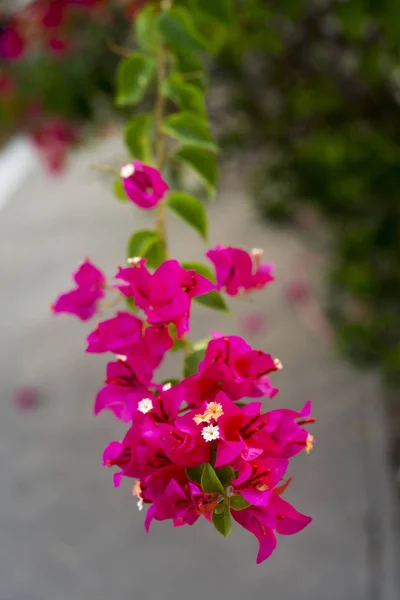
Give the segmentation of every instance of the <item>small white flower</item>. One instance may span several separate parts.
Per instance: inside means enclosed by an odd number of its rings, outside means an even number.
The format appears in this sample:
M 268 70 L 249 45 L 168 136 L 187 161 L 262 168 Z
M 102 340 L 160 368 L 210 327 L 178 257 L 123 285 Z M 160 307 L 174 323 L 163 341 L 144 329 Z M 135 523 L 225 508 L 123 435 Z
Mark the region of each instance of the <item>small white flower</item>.
M 264 252 L 264 250 L 260 248 L 253 248 L 251 252 L 254 258 L 260 258 L 263 256 Z
M 133 164 L 130 163 L 123 166 L 122 167 L 120 171 L 121 178 L 125 179 L 128 178 L 134 174 L 135 170 L 135 168 Z
M 142 497 L 140 497 L 137 502 L 137 506 L 139 511 L 142 511 L 143 509 L 144 502 Z
M 140 258 L 142 257 L 131 257 L 133 258 L 128 258 L 127 261 L 128 264 L 134 266 L 138 265 L 142 259 Z
M 210 442 L 214 440 L 216 440 L 220 438 L 220 434 L 218 425 L 209 425 L 205 427 L 204 427 L 202 431 L 202 435 L 206 442 Z
M 283 366 L 280 360 L 278 359 L 274 359 L 274 364 L 277 370 L 282 370 L 283 368 Z
M 143 398 L 138 404 L 138 410 L 144 414 L 145 414 L 149 412 L 153 409 L 153 403 L 151 399 L 149 398 Z
M 126 355 L 118 354 L 115 356 L 116 360 L 118 360 L 124 362 L 128 361 L 127 360 L 127 356 Z
M 172 385 L 171 383 L 167 383 L 163 385 L 162 390 L 162 391 L 166 391 L 170 389 L 171 389 Z

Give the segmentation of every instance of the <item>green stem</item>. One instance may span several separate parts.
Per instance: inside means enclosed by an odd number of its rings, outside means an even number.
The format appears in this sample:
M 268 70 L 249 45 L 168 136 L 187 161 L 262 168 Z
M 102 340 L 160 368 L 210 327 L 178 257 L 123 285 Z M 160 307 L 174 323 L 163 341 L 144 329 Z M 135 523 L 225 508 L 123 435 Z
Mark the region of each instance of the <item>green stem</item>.
M 156 146 L 155 150 L 156 158 L 156 164 L 159 171 L 163 169 L 167 158 L 166 145 L 166 137 L 163 130 L 163 123 L 165 112 L 165 98 L 162 92 L 162 86 L 167 76 L 167 50 L 165 44 L 162 44 L 159 52 L 157 64 L 157 95 L 154 114 L 156 137 Z M 165 220 L 165 211 L 164 202 L 162 199 L 157 206 L 157 220 L 156 227 L 163 244 L 166 258 L 168 255 L 168 248 L 166 227 Z

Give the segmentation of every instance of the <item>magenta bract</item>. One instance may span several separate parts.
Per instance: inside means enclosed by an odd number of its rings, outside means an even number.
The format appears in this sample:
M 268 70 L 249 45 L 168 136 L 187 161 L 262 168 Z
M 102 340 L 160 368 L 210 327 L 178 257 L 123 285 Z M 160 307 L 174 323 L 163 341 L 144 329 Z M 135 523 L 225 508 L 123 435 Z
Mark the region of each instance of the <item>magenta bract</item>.
M 242 292 L 246 292 L 256 289 L 261 289 L 274 280 L 272 273 L 274 269 L 274 265 L 270 264 L 260 264 L 261 250 L 255 249 L 250 254 L 243 249 L 219 245 L 213 250 L 208 251 L 206 255 L 213 263 L 215 267 L 217 284 L 217 289 L 224 289 L 228 295 L 235 296 Z
M 16 60 L 20 58 L 23 54 L 25 50 L 25 41 L 18 29 L 18 28 L 12 25 L 8 25 L 0 34 L 0 56 L 4 59 L 8 61 Z
M 104 274 L 87 259 L 80 266 L 73 276 L 76 284 L 76 288 L 59 296 L 51 308 L 55 314 L 62 313 L 66 313 L 74 315 L 83 321 L 90 319 L 96 313 L 99 301 L 106 295 L 104 289 L 106 281 Z
M 198 373 L 187 380 L 187 392 L 193 404 L 206 400 L 211 401 L 219 391 L 223 391 L 233 400 L 239 400 L 245 397 L 259 397 L 267 395 L 272 398 L 278 390 L 271 385 L 268 374 L 278 370 L 277 364 L 270 355 L 263 352 L 254 350 L 240 336 L 223 336 L 211 340 L 207 347 L 204 359 L 200 364 Z
M 120 269 L 116 277 L 126 283 L 115 285 L 125 296 L 134 298 L 136 306 L 145 312 L 148 322 L 153 324 L 168 323 L 174 323 L 177 329 L 177 334 L 180 339 L 189 329 L 189 323 L 191 300 L 194 297 L 203 295 L 215 289 L 214 284 L 194 271 L 185 269 L 175 260 L 168 260 L 161 264 L 153 274 L 148 271 L 143 260 L 138 260 L 134 266 Z
M 154 209 L 158 203 L 165 195 L 169 188 L 167 184 L 162 178 L 158 170 L 139 161 L 135 160 L 130 163 L 125 165 L 121 169 L 121 179 L 127 195 L 130 200 L 138 206 L 145 209 Z

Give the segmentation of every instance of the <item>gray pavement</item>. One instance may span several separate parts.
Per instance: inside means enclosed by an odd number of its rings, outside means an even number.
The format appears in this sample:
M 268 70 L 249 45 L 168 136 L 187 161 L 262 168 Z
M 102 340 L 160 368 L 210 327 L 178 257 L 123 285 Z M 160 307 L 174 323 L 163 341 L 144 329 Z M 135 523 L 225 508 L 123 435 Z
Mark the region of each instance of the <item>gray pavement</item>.
M 254 302 L 234 301 L 232 318 L 199 308 L 194 316 L 193 334 L 204 337 L 209 329 L 238 333 L 238 317 L 254 309 L 266 311 L 267 328 L 249 340 L 280 358 L 285 369 L 274 379 L 281 391 L 271 405 L 300 407 L 310 397 L 314 402 L 316 446 L 311 454 L 297 457 L 292 472 L 296 478 L 286 497 L 301 511 L 313 516 L 313 524 L 293 538 L 280 538 L 277 552 L 264 564 L 256 567 L 257 540 L 237 527 L 227 542 L 205 523 L 174 531 L 168 523 L 155 524 L 149 536 L 143 530 L 143 513 L 138 513 L 128 485 L 114 491 L 110 472 L 100 466 L 103 446 L 122 435 L 123 428 L 108 415 L 92 418 L 92 400 L 103 379 L 105 359 L 83 355 L 85 333 L 92 328 L 67 317 L 52 318 L 47 307 L 59 292 L 69 288 L 69 274 L 86 255 L 112 275 L 116 265 L 124 261 L 126 240 L 131 230 L 148 225 L 152 216 L 116 202 L 108 191 L 108 180 L 89 169 L 90 162 L 119 162 L 114 142 L 110 142 L 77 155 L 63 179 L 49 182 L 39 170 L 31 174 L 22 188 L 0 214 L 1 331 L 0 514 L 0 600 L 198 600 L 210 597 L 231 600 L 264 598 L 282 600 L 396 600 L 400 595 L 395 579 L 398 555 L 395 546 L 393 509 L 394 501 L 385 458 L 385 435 L 381 411 L 379 382 L 372 375 L 356 372 L 337 357 L 330 346 L 308 332 L 282 296 L 282 283 L 291 273 L 294 258 L 302 249 L 299 242 L 284 232 L 267 228 L 257 221 L 237 170 L 226 171 L 218 202 L 212 206 L 211 245 L 217 242 L 264 248 L 268 260 L 277 264 L 278 283 L 256 296 Z M 199 260 L 203 246 L 191 232 L 172 218 L 168 224 L 173 254 L 180 258 Z M 14 390 L 23 384 L 39 387 L 43 400 L 38 410 L 19 412 L 13 403 Z

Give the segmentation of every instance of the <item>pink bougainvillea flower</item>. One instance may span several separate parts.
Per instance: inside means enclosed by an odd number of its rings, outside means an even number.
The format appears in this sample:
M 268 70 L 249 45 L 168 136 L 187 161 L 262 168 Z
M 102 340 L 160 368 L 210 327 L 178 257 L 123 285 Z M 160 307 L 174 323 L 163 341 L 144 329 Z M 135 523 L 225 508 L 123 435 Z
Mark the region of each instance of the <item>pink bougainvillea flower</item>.
M 290 302 L 297 303 L 303 302 L 309 299 L 311 294 L 309 282 L 305 280 L 299 279 L 293 279 L 286 283 L 284 292 L 286 297 Z
M 75 282 L 79 287 L 94 288 L 103 288 L 105 284 L 105 277 L 102 271 L 92 263 L 91 263 L 89 259 L 85 259 L 85 260 L 80 266 L 78 270 L 73 274 L 73 278 Z
M 308 525 L 312 520 L 311 518 L 298 512 L 294 507 L 284 500 L 278 495 L 272 492 L 267 507 L 252 506 L 240 511 L 231 510 L 231 514 L 237 522 L 256 536 L 259 542 L 259 551 L 257 557 L 257 564 L 261 563 L 269 557 L 275 549 L 277 544 L 276 536 L 274 531 L 282 535 L 290 535 L 298 533 Z
M 14 398 L 17 409 L 22 411 L 26 411 L 35 409 L 40 403 L 40 394 L 37 388 L 33 387 L 19 387 L 15 392 Z
M 208 344 L 203 361 L 199 365 L 198 373 L 186 380 L 187 390 L 192 402 L 200 402 L 204 400 L 212 400 L 219 391 L 223 391 L 233 400 L 238 400 L 245 397 L 259 397 L 267 395 L 271 398 L 279 391 L 271 385 L 268 374 L 281 368 L 279 361 L 273 359 L 270 355 L 260 351 L 254 350 L 240 336 L 225 336 L 213 339 Z
M 71 48 L 71 44 L 69 40 L 59 37 L 51 37 L 48 43 L 48 47 L 50 51 L 55 57 L 64 56 L 69 52 Z
M 68 313 L 76 316 L 83 321 L 90 319 L 96 312 L 99 301 L 104 297 L 105 293 L 104 289 L 106 280 L 104 274 L 94 265 L 88 259 L 87 258 L 73 275 L 76 284 L 76 288 L 59 296 L 56 301 L 51 307 L 54 313 Z
M 166 456 L 175 464 L 185 467 L 193 467 L 209 461 L 210 457 L 210 444 L 206 442 L 200 427 L 194 422 L 192 413 L 187 413 L 186 415 L 179 417 L 175 420 L 174 426 L 163 424 L 159 425 L 161 445 Z
M 292 535 L 301 531 L 312 522 L 312 518 L 299 512 L 289 503 L 276 493 L 272 493 L 269 506 L 274 512 L 276 516 L 276 531 L 281 535 Z
M 302 426 L 314 423 L 315 419 L 311 415 L 312 404 L 309 400 L 299 412 L 287 409 L 280 409 L 268 412 L 269 422 L 267 426 L 269 440 L 265 440 L 265 447 L 270 456 L 278 456 L 286 458 L 290 458 L 295 455 L 304 450 L 308 453 L 312 448 L 314 439 Z
M 180 339 L 189 329 L 189 323 L 191 298 L 206 294 L 215 288 L 214 284 L 194 271 L 185 269 L 175 260 L 168 260 L 161 264 L 153 274 L 149 272 L 143 259 L 137 259 L 133 266 L 120 269 L 116 277 L 126 283 L 115 286 L 126 296 L 134 298 L 135 304 L 145 312 L 149 323 L 155 324 L 162 323 L 174 323 L 177 329 L 177 334 Z
M 204 494 L 200 487 L 195 482 L 189 482 L 182 485 L 175 480 L 171 480 L 168 485 L 162 498 L 155 502 L 146 513 L 145 526 L 147 533 L 153 520 L 161 520 L 172 519 L 175 527 L 186 525 L 192 525 L 198 520 L 200 516 L 211 516 L 212 511 L 218 503 L 217 494 L 212 495 L 208 494 Z
M 162 178 L 160 172 L 154 168 L 144 164 L 139 161 L 135 160 L 121 167 L 121 177 L 126 193 L 130 200 L 140 207 L 146 209 L 152 209 L 156 207 L 158 203 L 164 196 L 169 188 L 167 184 Z
M 258 249 L 254 249 L 251 254 L 240 248 L 228 247 L 218 245 L 215 249 L 208 251 L 206 255 L 215 266 L 217 283 L 217 290 L 224 289 L 228 295 L 234 296 L 238 295 L 241 291 L 249 291 L 253 289 L 261 289 L 274 280 L 272 273 L 274 269 L 274 265 L 268 264 L 260 264 L 260 259 L 262 255 L 262 250 Z
M 118 486 L 122 476 L 140 478 L 142 487 L 147 489 L 147 493 L 153 500 L 162 497 L 168 482 L 172 478 L 181 481 L 187 482 L 187 476 L 184 468 L 172 462 L 170 458 L 165 454 L 161 444 L 162 440 L 160 425 L 169 423 L 169 429 L 174 428 L 173 424 L 178 414 L 178 408 L 182 401 L 182 392 L 178 386 L 161 392 L 157 397 L 150 396 L 138 402 L 136 408 L 131 415 L 132 424 L 121 443 L 113 443 L 107 447 L 103 459 L 104 464 L 108 466 L 118 466 L 122 471 L 114 475 L 114 483 Z M 114 456 L 110 456 L 110 448 L 115 450 Z
M 4 59 L 10 61 L 19 59 L 24 53 L 26 44 L 24 39 L 18 28 L 10 23 L 7 27 L 0 31 L 0 56 Z
M 232 517 L 243 527 L 255 535 L 259 543 L 259 551 L 257 556 L 256 563 L 259 564 L 267 559 L 274 551 L 277 545 L 276 537 L 273 529 L 275 525 L 276 521 L 272 513 L 260 507 L 252 506 L 240 511 L 231 510 Z
M 65 0 L 61 0 L 55 1 L 53 0 L 49 2 L 41 2 L 41 11 L 40 20 L 42 25 L 46 28 L 52 29 L 57 28 L 63 23 L 66 4 Z
M 248 467 L 240 461 L 250 462 L 259 459 L 269 459 L 274 458 L 287 459 L 303 450 L 311 449 L 311 442 L 310 435 L 302 426 L 315 421 L 309 415 L 312 406 L 308 402 L 300 412 L 292 411 L 269 411 L 261 414 L 261 402 L 255 402 L 240 406 L 236 405 L 225 393 L 221 392 L 216 395 L 214 402 L 203 404 L 186 415 L 185 418 L 192 418 L 194 422 L 202 430 L 202 434 L 206 441 L 214 440 L 216 453 L 215 466 L 220 467 L 235 463 L 235 468 L 238 472 L 238 482 L 244 482 L 251 474 Z M 217 417 L 207 418 L 213 405 L 217 406 L 219 410 Z M 213 430 L 206 429 L 211 425 Z
M 127 312 L 118 312 L 115 317 L 99 323 L 96 329 L 87 338 L 88 345 L 86 351 L 90 353 L 101 353 L 109 351 L 118 354 L 128 354 L 129 348 L 141 340 L 143 331 L 143 322 L 138 318 Z
M 66 159 L 68 151 L 78 140 L 78 132 L 76 126 L 72 125 L 60 118 L 53 117 L 44 122 L 34 126 L 30 134 L 32 141 L 39 151 L 47 167 L 51 173 L 56 174 L 62 172 Z
M 168 330 L 168 325 L 164 324 L 157 324 L 146 327 L 142 343 L 142 347 L 137 345 L 129 349 L 129 354 L 136 354 L 140 353 L 154 368 L 158 367 L 164 357 L 165 353 L 173 347 L 174 342 Z
M 261 333 L 265 329 L 266 321 L 265 315 L 263 313 L 254 311 L 250 313 L 245 314 L 241 319 L 241 326 L 244 331 L 249 334 L 255 335 Z
M 270 458 L 256 458 L 255 460 L 247 462 L 242 460 L 242 466 L 238 471 L 238 477 L 232 480 L 231 483 L 236 493 L 240 494 L 251 504 L 255 506 L 266 506 L 269 502 L 271 491 L 284 476 L 289 464 L 288 459 Z
M 119 419 L 125 422 L 131 421 L 140 401 L 148 395 L 148 390 L 151 384 L 150 380 L 152 373 L 151 369 L 144 373 L 143 367 L 139 369 L 133 360 L 127 357 L 123 357 L 114 362 L 107 363 L 107 376 L 105 381 L 105 385 L 98 393 L 95 401 L 94 410 L 95 415 L 104 410 L 110 410 Z

